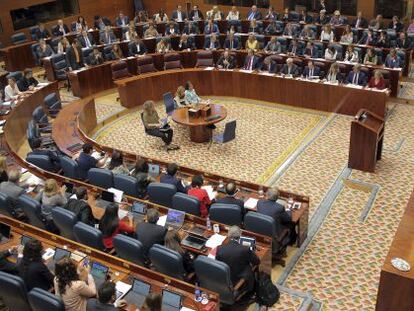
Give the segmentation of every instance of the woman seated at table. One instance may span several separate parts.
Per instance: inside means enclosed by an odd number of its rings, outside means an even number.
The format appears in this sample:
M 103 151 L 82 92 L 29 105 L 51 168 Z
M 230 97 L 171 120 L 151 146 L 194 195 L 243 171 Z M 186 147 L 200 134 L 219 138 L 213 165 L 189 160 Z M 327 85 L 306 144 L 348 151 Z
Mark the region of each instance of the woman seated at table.
M 62 37 L 59 42 L 58 45 L 57 50 L 58 54 L 61 54 L 66 52 L 66 50 L 70 45 L 70 44 L 67 38 L 66 37 Z
M 124 56 L 119 44 L 117 43 L 112 45 L 112 49 L 111 56 L 113 60 L 124 58 Z
M 166 150 L 178 149 L 179 147 L 171 144 L 173 137 L 173 132 L 172 128 L 167 125 L 162 124 L 159 117 L 157 112 L 155 109 L 154 102 L 149 100 L 144 103 L 143 111 L 142 116 L 144 126 L 147 134 L 153 136 L 160 137 L 164 141 Z
M 357 63 L 359 62 L 359 57 L 358 52 L 354 50 L 354 46 L 353 45 L 349 45 L 345 54 L 344 61 L 348 62 Z
M 113 249 L 113 238 L 118 234 L 125 233 L 130 234 L 134 234 L 133 218 L 128 217 L 128 222 L 123 220 L 119 219 L 118 212 L 119 209 L 117 204 L 113 203 L 105 208 L 104 214 L 100 220 L 98 228 L 102 232 L 103 240 L 103 244 L 107 250 Z
M 200 103 L 201 100 L 199 96 L 197 95 L 195 90 L 194 87 L 190 81 L 187 81 L 185 84 L 185 101 L 191 105 Z
M 142 10 L 135 12 L 135 16 L 133 22 L 135 24 L 145 23 L 149 20 L 147 12 L 143 10 Z M 167 19 L 168 21 L 168 16 Z
M 236 6 L 232 6 L 232 7 L 228 14 L 226 18 L 229 21 L 235 21 L 239 20 L 239 10 L 238 12 Z
M 131 41 L 138 35 L 135 28 L 135 25 L 131 23 L 127 31 L 123 33 L 123 40 L 130 41 Z
M 45 182 L 44 189 L 37 194 L 35 198 L 37 201 L 41 202 L 41 212 L 42 216 L 46 218 L 47 220 L 52 221 L 52 211 L 54 207 L 63 207 L 67 203 L 67 199 L 65 195 L 66 191 L 66 186 L 59 187 L 55 179 L 47 179 Z
M 392 50 L 391 48 L 388 55 L 387 55 L 384 63 L 385 67 L 390 68 L 400 68 L 402 67 L 402 63 L 400 58 L 397 54 L 396 49 L 392 48 Z
M 259 42 L 253 34 L 251 34 L 248 36 L 248 40 L 246 41 L 245 48 L 246 50 L 250 50 L 250 49 L 256 52 L 259 50 L 260 46 Z
M 378 58 L 374 49 L 372 48 L 368 48 L 364 58 L 364 64 L 367 65 L 378 65 Z
M 386 88 L 385 81 L 382 74 L 380 70 L 376 70 L 374 73 L 374 76 L 372 77 L 371 78 L 368 85 L 369 88 L 373 88 L 381 90 Z
M 37 52 L 40 59 L 47 57 L 49 57 L 53 55 L 54 53 L 53 49 L 48 45 L 44 39 L 40 39 L 39 42 L 39 47 Z
M 354 38 L 352 30 L 350 25 L 346 25 L 346 26 L 341 37 L 340 42 L 340 43 L 347 44 L 352 44 Z
M 89 61 L 90 65 L 95 66 L 95 65 L 99 65 L 104 63 L 104 60 L 102 54 L 96 46 L 95 48 L 94 46 L 93 51 L 89 57 Z
M 336 60 L 337 58 L 337 53 L 336 49 L 332 46 L 328 46 L 325 50 L 324 57 L 326 60 Z
M 195 48 L 193 43 L 189 40 L 189 38 L 187 34 L 183 34 L 180 39 L 178 46 L 180 51 L 187 50 L 193 50 Z
M 164 23 L 169 21 L 168 16 L 161 7 L 158 12 L 154 15 L 154 19 L 156 23 L 161 23 L 165 22 Z
M 168 53 L 171 49 L 171 47 L 168 39 L 166 38 L 162 38 L 158 43 L 156 47 L 156 52 L 161 54 Z
M 381 31 L 379 37 L 376 42 L 375 46 L 382 48 L 389 48 L 390 46 L 389 40 L 388 37 L 387 33 L 384 29 L 384 31 Z
M 336 62 L 331 65 L 327 75 L 326 78 L 326 82 L 333 83 L 338 83 L 342 81 L 341 73 L 340 72 L 338 62 L 337 64 Z
M 330 25 L 325 25 L 323 28 L 323 29 L 320 36 L 320 40 L 321 42 L 325 41 L 329 42 L 333 42 L 335 37 L 334 34 L 334 33 Z
M 194 270 L 193 264 L 194 256 L 190 251 L 184 250 L 181 246 L 181 239 L 177 231 L 178 230 L 169 230 L 166 234 L 164 240 L 165 238 L 165 247 L 166 247 L 179 253 L 182 257 L 183 261 L 183 265 L 186 272 L 189 273 L 193 272 Z
M 5 88 L 4 90 L 5 96 L 5 101 L 15 101 L 21 93 L 17 85 L 16 81 L 14 77 L 10 77 L 9 79 L 8 77 L 8 84 Z
M 150 38 L 159 36 L 159 34 L 155 27 L 154 26 L 153 22 L 150 22 L 148 28 L 149 29 L 146 29 L 144 34 L 144 38 Z
M 124 164 L 122 153 L 117 150 L 114 150 L 112 154 L 111 160 L 109 162 L 107 166 L 107 169 L 111 170 L 113 174 L 117 175 L 115 174 L 129 175 L 129 171 L 127 167 Z
M 191 186 L 189 190 L 188 191 L 188 195 L 195 197 L 200 201 L 200 216 L 204 218 L 208 216 L 208 210 L 211 203 L 211 201 L 206 190 L 201 188 L 203 185 L 204 181 L 202 176 L 200 175 L 194 175 L 192 179 Z
M 185 95 L 185 89 L 183 86 L 179 86 L 176 91 L 174 99 L 176 107 L 184 107 L 189 105 L 189 103 Z
M 93 276 L 90 273 L 90 268 L 84 266 L 84 262 L 82 261 L 76 266 L 74 261 L 67 257 L 65 257 L 56 263 L 55 272 L 56 275 L 54 280 L 55 294 L 61 298 L 64 304 L 66 311 L 86 311 L 87 300 L 90 298 L 95 297 L 97 293 L 96 287 Z

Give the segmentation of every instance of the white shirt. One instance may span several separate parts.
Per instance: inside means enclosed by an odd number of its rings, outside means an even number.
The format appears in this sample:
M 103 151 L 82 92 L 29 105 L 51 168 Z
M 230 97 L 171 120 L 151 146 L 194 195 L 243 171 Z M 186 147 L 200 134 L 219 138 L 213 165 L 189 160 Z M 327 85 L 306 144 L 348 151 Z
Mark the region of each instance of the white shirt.
M 328 48 L 325 50 L 325 54 L 324 56 L 326 60 L 335 60 L 337 57 L 337 51 L 333 52 L 335 53 L 333 55 L 332 53 Z
M 182 12 L 181 11 L 177 11 L 177 19 L 175 19 L 179 22 L 182 22 Z
M 14 99 L 21 93 L 16 83 L 14 89 L 9 85 L 8 84 L 5 88 L 5 101 L 10 101 Z
M 333 42 L 334 36 L 334 34 L 331 30 L 331 33 L 325 33 L 324 29 L 321 33 L 321 37 L 320 35 L 321 41 L 326 41 Z
M 234 20 L 239 20 L 239 13 L 237 10 L 236 12 L 230 11 L 228 14 L 226 19 L 231 21 Z

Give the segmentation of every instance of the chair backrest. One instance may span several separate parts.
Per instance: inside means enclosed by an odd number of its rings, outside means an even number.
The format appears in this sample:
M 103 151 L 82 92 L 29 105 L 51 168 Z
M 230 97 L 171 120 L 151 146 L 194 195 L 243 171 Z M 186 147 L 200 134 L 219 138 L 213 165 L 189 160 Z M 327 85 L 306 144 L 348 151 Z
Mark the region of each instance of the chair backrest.
M 149 252 L 149 256 L 151 263 L 157 271 L 170 276 L 174 278 L 180 279 L 184 279 L 186 273 L 184 268 L 182 255 L 177 252 L 166 247 L 161 245 L 155 244 L 150 248 Z M 174 269 L 171 268 L 174 267 Z
M 277 227 L 275 219 L 270 216 L 255 212 L 250 211 L 245 215 L 244 220 L 244 229 L 252 232 L 271 237 L 274 237 L 277 233 Z
M 119 234 L 114 237 L 113 242 L 114 247 L 118 257 L 142 266 L 145 266 L 146 259 L 145 258 L 145 253 L 144 248 L 141 242 L 137 239 L 121 234 Z
M 223 143 L 225 143 L 235 139 L 236 137 L 236 120 L 231 120 L 233 121 L 230 121 L 225 124 L 225 128 L 223 134 Z
M 60 70 L 64 69 L 68 67 L 66 61 L 65 55 L 63 54 L 56 54 L 52 56 L 51 57 L 51 62 L 54 70 Z
M 35 43 L 30 46 L 33 57 L 35 61 L 36 65 L 40 65 L 40 59 L 38 54 L 38 50 L 40 45 L 39 43 Z
M 0 214 L 2 214 L 6 216 L 14 218 L 16 215 L 13 205 L 12 200 L 10 197 L 3 193 L 0 193 Z
M 108 61 L 112 59 L 112 46 L 110 45 L 106 46 L 105 46 L 102 52 L 103 58 Z
M 122 79 L 123 78 L 130 77 L 131 75 L 128 70 L 127 64 L 125 61 L 121 60 L 119 61 L 111 64 L 112 78 L 114 80 Z
M 71 211 L 65 209 L 61 207 L 56 207 L 52 209 L 52 218 L 54 223 L 59 230 L 60 231 L 60 235 L 66 238 L 73 240 L 75 240 L 75 237 L 73 233 L 73 228 L 74 226 L 77 222 L 77 215 Z
M 34 288 L 27 294 L 28 300 L 33 311 L 65 311 L 65 307 L 63 301 L 57 296 L 49 292 L 39 288 Z
M 37 40 L 37 32 L 39 29 L 40 28 L 36 25 L 37 26 L 33 26 L 29 27 L 29 32 L 31 36 L 32 41 L 33 40 Z
M 46 171 L 54 171 L 55 169 L 49 157 L 50 156 L 45 155 L 29 154 L 26 159 L 26 161 Z
M 233 290 L 233 286 L 231 281 L 230 272 L 230 268 L 226 263 L 207 257 L 203 255 L 199 255 L 194 262 L 194 267 L 198 282 L 201 287 L 205 288 L 220 294 L 220 301 L 226 304 L 232 305 L 235 302 Z
M 60 99 L 57 95 L 56 93 L 50 93 L 52 94 L 48 94 L 44 99 L 44 105 L 50 109 L 56 110 L 60 110 L 62 108 L 62 104 Z
M 157 72 L 157 70 L 154 65 L 152 57 L 152 56 L 147 55 L 149 56 L 144 56 L 137 59 L 137 72 L 140 74 L 148 73 L 153 72 Z
M 57 38 L 52 38 L 49 43 L 54 52 L 57 53 L 58 43 L 59 45 L 60 39 L 59 37 L 55 37 Z
M 73 228 L 73 233 L 77 241 L 90 247 L 100 250 L 104 250 L 105 248 L 103 244 L 103 237 L 101 231 L 93 227 L 81 222 L 77 222 Z
M 175 103 L 173 94 L 170 92 L 166 92 L 168 93 L 164 93 L 163 96 L 164 103 L 167 115 L 171 115 L 173 112 L 175 108 Z
M 149 197 L 149 201 L 156 204 L 162 205 L 167 207 L 171 207 L 172 205 L 172 199 L 174 195 L 177 191 L 175 186 L 174 185 L 156 182 L 155 182 L 148 184 L 147 192 Z
M 71 178 L 78 179 L 80 179 L 79 168 L 78 163 L 74 160 L 68 157 L 64 156 L 62 156 L 61 158 L 60 156 L 60 161 L 61 167 L 63 171 L 64 176 Z
M 174 69 L 181 69 L 182 67 L 180 54 L 176 53 L 168 53 L 164 55 L 164 68 L 165 70 Z
M 21 32 L 20 33 L 16 33 L 11 36 L 11 42 L 14 44 L 18 44 L 23 43 L 27 41 L 27 37 L 26 37 L 25 33 Z
M 0 295 L 4 303 L 9 310 L 18 311 L 32 311 L 27 298 L 27 294 L 25 285 L 23 280 L 18 276 L 13 275 L 4 272 L 0 272 Z
M 210 67 L 214 66 L 213 54 L 212 51 L 200 51 L 198 52 L 197 53 L 197 61 L 195 67 L 197 68 Z
M 6 77 L 7 79 L 12 78 L 13 78 L 17 81 L 18 81 L 22 78 L 23 74 L 21 71 L 16 71 L 8 73 Z
M 209 211 L 209 215 L 211 220 L 226 224 L 227 225 L 235 225 L 240 226 L 242 221 L 242 212 L 240 206 L 232 204 L 213 203 L 215 204 L 212 204 Z
M 90 168 L 88 172 L 87 176 L 89 183 L 90 183 L 98 187 L 104 188 L 109 189 L 107 188 L 112 188 L 114 185 L 114 180 L 112 171 L 107 169 L 99 168 Z
M 28 196 L 29 195 L 21 195 L 18 199 L 18 206 L 21 207 L 24 213 L 28 219 L 30 224 L 37 227 L 42 229 L 47 230 L 47 226 L 46 228 L 45 222 L 41 214 L 41 205 L 38 201 L 33 198 Z
M 32 117 L 35 122 L 38 123 L 43 124 L 47 124 L 49 123 L 48 118 L 45 112 L 44 111 L 42 106 L 37 106 L 32 113 Z
M 114 188 L 121 190 L 127 195 L 135 197 L 139 197 L 138 190 L 138 183 L 137 179 L 131 176 L 128 176 L 120 174 L 115 174 L 114 177 Z
M 172 201 L 172 207 L 173 209 L 182 211 L 196 216 L 200 216 L 200 202 L 197 198 L 183 193 L 178 192 L 173 196 Z

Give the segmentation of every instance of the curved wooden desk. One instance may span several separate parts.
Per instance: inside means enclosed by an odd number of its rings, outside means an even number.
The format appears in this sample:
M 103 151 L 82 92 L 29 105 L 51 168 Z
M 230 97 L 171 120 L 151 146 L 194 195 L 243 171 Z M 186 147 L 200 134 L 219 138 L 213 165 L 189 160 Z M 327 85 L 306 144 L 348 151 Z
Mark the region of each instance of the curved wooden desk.
M 189 117 L 189 113 L 190 107 L 184 107 L 176 109 L 173 113 L 172 118 L 176 123 L 188 126 L 190 131 L 190 138 L 192 142 L 201 143 L 210 141 L 212 136 L 212 130 L 208 127 L 223 120 L 227 117 L 227 112 L 226 108 L 220 105 L 215 104 L 211 104 L 211 116 L 216 115 L 218 116 L 217 119 L 211 120 L 206 120 L 206 118 L 200 115 L 196 117 Z

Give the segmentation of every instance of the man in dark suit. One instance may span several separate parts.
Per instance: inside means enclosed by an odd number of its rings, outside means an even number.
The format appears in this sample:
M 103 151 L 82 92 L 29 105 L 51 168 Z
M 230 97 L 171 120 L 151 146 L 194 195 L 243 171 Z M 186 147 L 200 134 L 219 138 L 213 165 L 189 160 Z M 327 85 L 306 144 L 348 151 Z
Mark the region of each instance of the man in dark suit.
M 133 41 L 130 42 L 128 46 L 130 56 L 134 56 L 143 55 L 147 53 L 147 49 L 143 42 L 142 41 L 137 35 L 136 37 L 134 37 Z
M 233 226 L 229 228 L 227 237 L 230 241 L 226 244 L 217 247 L 216 259 L 225 263 L 230 267 L 231 280 L 234 287 L 242 277 L 246 282 L 246 289 L 249 293 L 254 287 L 254 274 L 252 268 L 260 263 L 260 260 L 254 252 L 247 246 L 240 245 L 241 229 L 237 226 Z
M 36 40 L 45 39 L 50 37 L 50 33 L 49 32 L 45 27 L 43 23 L 41 23 L 37 26 L 39 27 L 36 32 Z
M 225 41 L 224 46 L 225 49 L 233 50 L 237 50 L 240 49 L 240 43 L 238 39 L 236 37 L 235 39 L 234 33 L 229 33 Z
M 235 67 L 235 60 L 233 56 L 231 55 L 230 54 L 228 50 L 225 50 L 223 54 L 220 57 L 217 63 L 217 67 L 221 69 L 234 69 Z
M 314 65 L 313 61 L 309 60 L 307 65 L 304 70 L 302 76 L 303 77 L 308 79 L 314 77 L 319 77 L 320 75 L 320 69 Z
M 366 32 L 365 32 L 361 38 L 358 43 L 360 44 L 373 46 L 374 44 L 375 46 L 376 42 L 373 31 L 370 29 Z
M 19 170 L 13 169 L 8 173 L 8 181 L 4 181 L 0 183 L 0 192 L 6 195 L 12 200 L 12 204 L 15 212 L 17 214 L 21 214 L 22 212 L 21 208 L 17 206 L 17 201 L 19 196 L 25 193 L 25 189 L 19 183 L 21 175 Z
M 148 210 L 146 216 L 147 222 L 141 223 L 137 225 L 136 232 L 136 238 L 143 244 L 145 256 L 147 256 L 149 250 L 154 244 L 158 244 L 163 245 L 164 243 L 164 238 L 167 231 L 165 227 L 158 225 L 157 222 L 159 218 L 159 213 L 156 209 L 152 208 Z
M 406 37 L 406 33 L 402 32 L 399 34 L 399 38 L 396 40 L 396 44 L 397 48 L 406 49 L 410 49 L 411 47 L 411 42 Z
M 59 19 L 56 26 L 55 27 L 52 31 L 52 32 L 54 36 L 63 36 L 69 34 L 69 29 L 63 22 L 63 20 Z
M 74 189 L 74 196 L 69 199 L 64 208 L 72 212 L 77 216 L 77 220 L 93 227 L 97 222 L 93 215 L 92 210 L 88 202 L 88 197 L 87 188 L 81 186 Z
M 106 26 L 110 26 L 111 24 L 111 23 L 108 18 L 99 16 L 100 15 L 96 15 L 94 18 L 94 28 L 102 31 L 104 30 Z
M 243 216 L 245 212 L 244 209 L 244 201 L 235 197 L 238 191 L 238 190 L 235 183 L 229 182 L 226 186 L 225 190 L 226 192 L 226 196 L 221 198 L 216 199 L 216 203 L 227 204 L 231 204 L 239 206 L 241 211 L 242 215 Z
M 116 42 L 117 40 L 113 32 L 112 31 L 110 26 L 106 26 L 103 32 L 100 33 L 100 41 L 101 43 L 106 45 L 108 44 L 112 44 Z
M 175 21 L 176 22 L 182 22 L 187 19 L 187 15 L 183 10 L 182 12 L 182 7 L 181 5 L 177 5 L 177 9 L 174 11 L 173 11 L 171 19 Z
M 199 34 L 199 30 L 196 24 L 196 23 L 188 21 L 185 24 L 183 31 L 183 34 L 192 35 Z
M 366 83 L 366 78 L 365 73 L 361 72 L 361 65 L 359 64 L 355 64 L 352 71 L 349 72 L 347 79 L 347 83 L 357 85 L 364 86 Z
M 302 49 L 297 40 L 298 39 L 292 39 L 290 44 L 288 48 L 288 55 L 296 56 L 297 55 L 302 55 Z
M 72 70 L 77 70 L 83 67 L 84 67 L 84 61 L 82 53 L 82 50 L 79 43 L 77 39 L 74 39 L 71 45 L 67 47 L 66 52 L 66 59 L 67 63 Z
M 27 156 L 32 155 L 44 155 L 48 156 L 52 165 L 55 169 L 55 171 L 59 171 L 60 169 L 60 162 L 58 153 L 54 151 L 50 150 L 46 148 L 42 148 L 41 143 L 42 142 L 40 138 L 34 138 L 32 141 L 32 151 L 27 154 Z
M 317 48 L 312 41 L 309 41 L 307 44 L 304 54 L 305 57 L 312 58 L 318 58 L 319 56 L 318 50 Z
M 180 51 L 187 50 L 194 50 L 195 48 L 195 46 L 193 41 L 192 39 L 194 38 L 190 38 L 187 34 L 183 34 L 180 39 L 178 46 Z
M 326 11 L 325 10 L 321 10 L 318 17 L 317 16 L 316 23 L 322 25 L 328 24 L 330 20 L 329 16 L 326 15 Z
M 120 300 L 115 303 L 116 297 L 116 292 L 115 283 L 111 281 L 105 281 L 98 289 L 98 298 L 90 298 L 87 302 L 86 311 L 118 311 L 123 310 L 127 306 L 127 302 L 123 300 Z
M 83 48 L 90 48 L 94 45 L 93 38 L 91 34 L 85 30 L 82 30 L 81 34 L 78 37 L 78 39 Z
M 248 70 L 258 70 L 260 67 L 260 59 L 259 57 L 255 55 L 254 51 L 251 49 L 248 50 L 248 55 L 246 56 L 245 61 L 243 68 L 243 69 Z
M 261 71 L 271 73 L 275 73 L 278 71 L 278 67 L 276 61 L 275 62 L 272 58 L 271 60 L 271 56 L 269 56 L 264 59 L 261 67 Z
M 216 25 L 212 19 L 210 19 L 204 29 L 204 33 L 205 35 L 214 34 L 219 34 L 219 29 L 217 25 Z
M 121 11 L 115 21 L 115 25 L 119 27 L 127 27 L 129 24 L 129 17 L 125 15 L 124 15 Z
M 292 58 L 288 58 L 286 61 L 286 64 L 284 64 L 281 70 L 281 73 L 285 75 L 288 75 L 297 76 L 300 74 L 299 69 L 297 65 L 293 63 L 293 59 Z
M 260 11 L 258 10 L 256 5 L 254 5 L 250 8 L 252 9 L 247 13 L 247 20 L 251 21 L 252 20 L 260 20 L 262 19 L 262 15 Z
M 363 12 L 359 11 L 356 18 L 351 24 L 352 27 L 355 28 L 367 28 L 368 26 L 368 22 L 363 16 L 362 18 L 362 13 Z
M 216 35 L 214 34 L 209 35 L 211 36 L 205 36 L 205 38 L 204 49 L 209 50 L 215 50 L 220 49 L 220 44 L 218 39 Z
M 204 18 L 203 13 L 199 9 L 198 5 L 194 5 L 194 6 L 189 15 L 190 20 L 195 21 L 203 20 Z
M 187 193 L 187 187 L 183 185 L 183 184 L 182 180 L 176 177 L 176 174 L 178 170 L 178 168 L 177 164 L 173 163 L 169 163 L 167 166 L 167 174 L 163 174 L 160 178 L 160 182 L 163 183 L 170 184 L 175 186 L 178 192 Z

